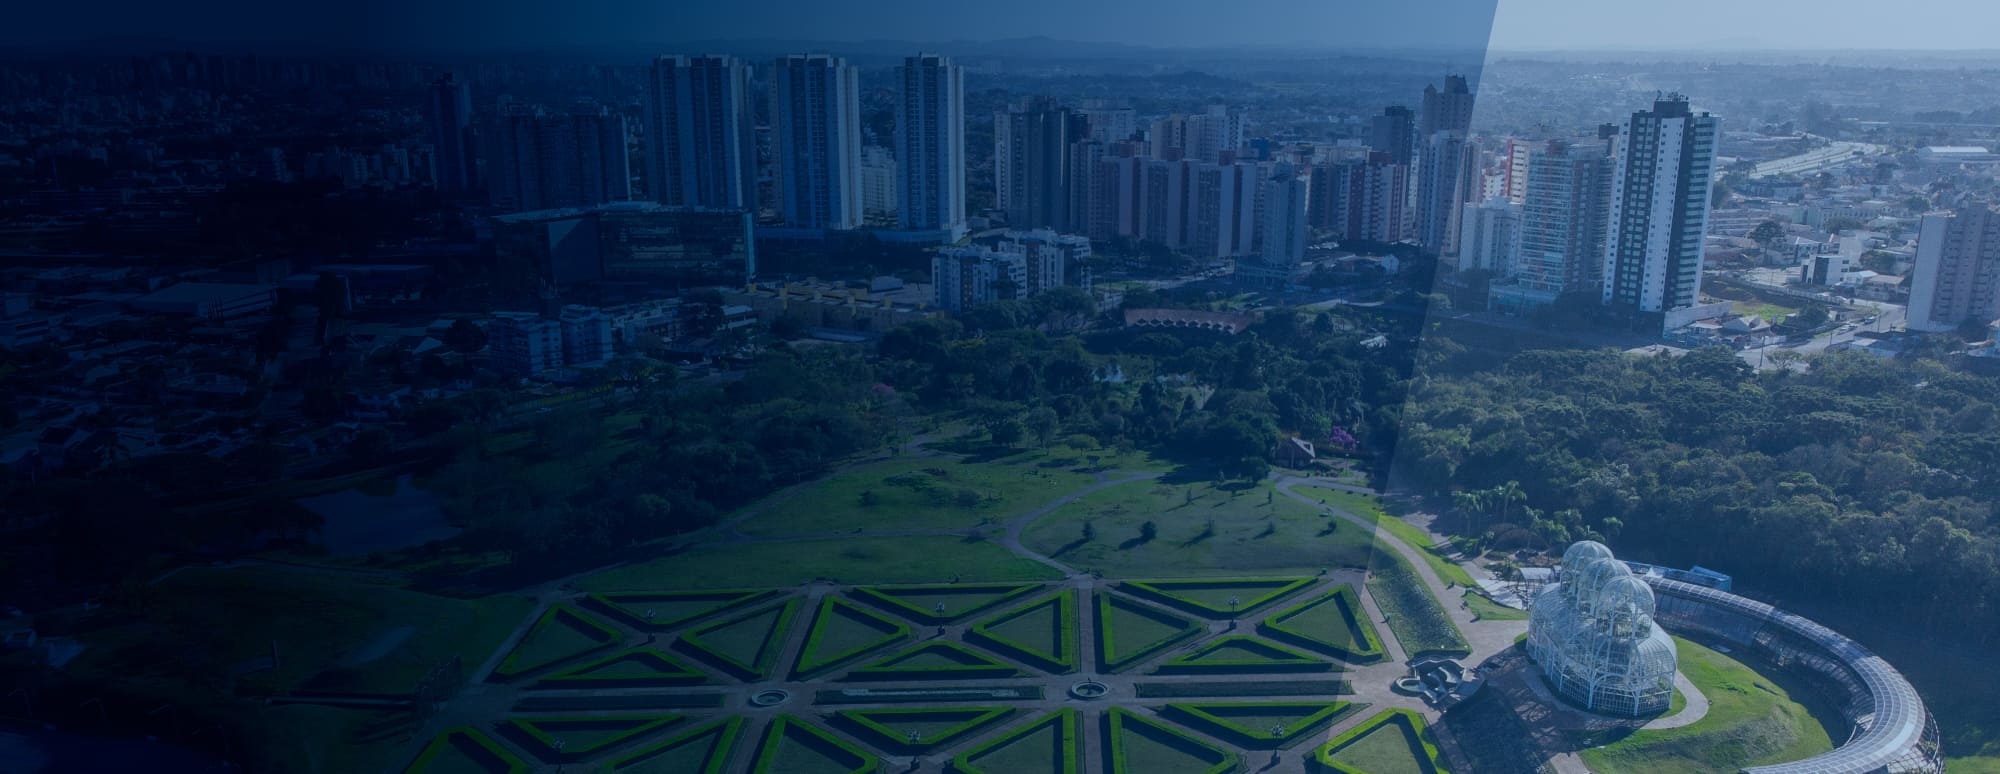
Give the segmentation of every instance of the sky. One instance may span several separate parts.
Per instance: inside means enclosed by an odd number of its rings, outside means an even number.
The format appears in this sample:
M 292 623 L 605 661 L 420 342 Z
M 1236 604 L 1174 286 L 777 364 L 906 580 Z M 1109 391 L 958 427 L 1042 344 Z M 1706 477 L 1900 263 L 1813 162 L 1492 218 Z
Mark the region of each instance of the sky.
M 192 4 L 139 0 L 102 0 L 95 2 L 30 2 L 12 10 L 0 42 L 53 45 L 82 40 L 165 39 L 212 43 L 449 50 L 577 46 L 731 39 L 954 41 L 1031 37 L 1172 47 L 1249 46 L 1491 48 L 1509 50 L 1682 49 L 2000 49 L 2000 2 L 1988 0 L 1438 0 L 1007 0 L 986 3 L 945 0 L 292 0 L 198 0 Z

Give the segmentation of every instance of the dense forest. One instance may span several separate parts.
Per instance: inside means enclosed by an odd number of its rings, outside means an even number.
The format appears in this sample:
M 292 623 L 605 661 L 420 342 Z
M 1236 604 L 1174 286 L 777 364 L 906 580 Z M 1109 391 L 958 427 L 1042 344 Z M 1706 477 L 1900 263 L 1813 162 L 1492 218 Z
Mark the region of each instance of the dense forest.
M 1810 597 L 1967 642 L 1988 643 L 2000 627 L 1996 469 L 2000 471 L 2000 382 L 1951 370 L 1935 361 L 1886 361 L 1853 352 L 1818 356 L 1802 371 L 1755 372 L 1727 350 L 1707 349 L 1676 357 L 1632 357 L 1616 351 L 1531 351 L 1514 356 L 1496 370 L 1434 368 L 1413 392 L 1395 461 L 1396 483 L 1430 494 L 1487 492 L 1516 507 L 1487 508 L 1480 532 L 1505 543 L 1558 542 L 1590 532 L 1610 538 L 1622 555 L 1682 566 L 1697 563 L 1725 569 L 1766 595 Z

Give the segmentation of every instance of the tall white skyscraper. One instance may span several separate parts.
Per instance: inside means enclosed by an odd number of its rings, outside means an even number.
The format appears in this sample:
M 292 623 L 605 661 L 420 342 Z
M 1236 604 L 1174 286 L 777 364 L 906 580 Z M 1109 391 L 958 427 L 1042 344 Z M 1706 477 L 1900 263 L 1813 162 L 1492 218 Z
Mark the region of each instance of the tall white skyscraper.
M 1928 214 L 1923 217 L 1919 232 L 1908 318 L 1912 330 L 1949 331 L 1971 319 L 1985 324 L 2000 318 L 2000 213 L 1986 206 L 1975 206 L 1950 214 Z
M 1522 221 L 1521 207 L 1501 198 L 1465 207 L 1461 221 L 1458 268 L 1462 271 L 1483 270 L 1503 277 L 1516 271 L 1519 229 Z
M 1541 144 L 1515 148 L 1509 164 L 1522 177 L 1520 202 L 1523 216 L 1514 279 L 1525 290 L 1548 302 L 1563 292 L 1598 290 L 1602 285 L 1601 266 L 1610 194 L 1611 162 L 1602 143 L 1574 145 L 1559 140 Z
M 1656 101 L 1652 110 L 1634 113 L 1619 129 L 1604 261 L 1602 299 L 1607 305 L 1648 315 L 1695 305 L 1699 300 L 1704 240 L 1713 180 L 1715 146 L 1719 133 L 1719 119 L 1707 113 L 1693 114 L 1685 96 L 1673 94 Z
M 1266 264 L 1289 267 L 1296 266 L 1304 260 L 1307 244 L 1307 209 L 1309 188 L 1307 180 L 1287 169 L 1263 182 L 1262 209 L 1260 214 L 1262 235 L 1261 244 L 1262 258 Z
M 773 97 L 773 118 L 777 131 L 777 165 L 782 187 L 782 212 L 786 225 L 798 228 L 846 230 L 860 227 L 864 214 L 859 174 L 861 139 L 856 70 L 842 58 L 821 54 L 787 56 L 776 60 L 771 86 Z
M 757 204 L 757 181 L 753 115 L 750 103 L 750 66 L 732 57 L 721 55 L 695 56 L 673 55 L 656 58 L 649 77 L 646 126 L 648 135 L 647 183 L 651 198 L 665 205 L 752 210 Z
M 897 183 L 901 228 L 908 230 L 956 229 L 965 223 L 964 93 L 962 69 L 941 55 L 922 54 L 907 58 L 899 71 L 901 89 L 896 117 Z

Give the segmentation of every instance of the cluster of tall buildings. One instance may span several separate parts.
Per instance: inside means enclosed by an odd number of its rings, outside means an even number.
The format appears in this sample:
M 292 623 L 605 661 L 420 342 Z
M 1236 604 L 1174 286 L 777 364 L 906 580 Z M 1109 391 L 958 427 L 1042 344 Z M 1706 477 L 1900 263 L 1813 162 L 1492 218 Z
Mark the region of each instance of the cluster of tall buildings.
M 1058 286 L 1088 286 L 1088 276 L 1082 264 L 1092 255 L 1090 241 L 1083 236 L 1060 234 L 1048 229 L 1019 230 L 1015 228 L 981 244 L 942 248 L 932 256 L 933 300 L 938 308 L 955 311 L 990 301 L 1030 298 Z
M 945 57 L 927 53 L 907 58 L 900 68 L 893 156 L 863 148 L 857 69 L 836 55 L 810 54 L 781 57 L 772 64 L 767 85 L 777 206 L 786 227 L 840 231 L 861 228 L 869 210 L 887 211 L 891 180 L 897 224 L 904 230 L 959 233 L 965 222 L 963 70 Z M 647 99 L 648 179 L 655 200 L 666 205 L 726 209 L 754 209 L 758 203 L 758 172 L 751 64 L 733 56 L 663 56 L 654 61 Z
M 1483 270 L 1491 276 L 1490 303 L 1505 311 L 1525 311 L 1549 305 L 1564 295 L 1591 298 L 1620 311 L 1652 316 L 1699 305 L 1704 243 L 1711 200 L 1719 118 L 1692 110 L 1682 95 L 1666 95 L 1620 124 L 1602 126 L 1593 140 L 1510 141 L 1506 147 L 1496 192 L 1479 203 L 1459 205 L 1453 240 L 1440 246 L 1461 271 Z

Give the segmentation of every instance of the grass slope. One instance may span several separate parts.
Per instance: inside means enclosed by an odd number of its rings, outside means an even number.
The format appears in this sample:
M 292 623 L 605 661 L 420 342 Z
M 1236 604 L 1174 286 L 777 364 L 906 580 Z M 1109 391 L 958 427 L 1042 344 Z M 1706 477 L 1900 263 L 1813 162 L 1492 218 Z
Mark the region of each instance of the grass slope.
M 984 455 L 968 458 L 942 457 L 907 458 L 866 465 L 830 476 L 790 494 L 740 525 L 742 533 L 761 536 L 826 534 L 853 530 L 962 529 L 998 521 L 1025 512 L 1062 493 L 1092 483 L 1092 476 L 1060 468 L 1042 466 L 1034 456 L 1016 455 L 991 461 Z
M 756 544 L 702 544 L 666 557 L 620 567 L 578 580 L 579 587 L 591 591 L 641 591 L 666 587 L 698 588 L 787 587 L 822 578 L 857 584 L 908 584 L 948 582 L 955 578 L 967 581 L 1039 581 L 1060 579 L 1060 573 L 1038 562 L 1015 556 L 994 542 L 950 536 L 925 535 L 917 536 L 832 538 Z
M 1826 728 L 1814 718 L 1814 712 L 1832 713 L 1833 709 L 1819 706 L 1807 689 L 1785 678 L 1771 679 L 1730 656 L 1676 637 L 1681 672 L 1710 700 L 1709 711 L 1701 720 L 1681 728 L 1652 731 L 1640 730 L 1616 740 L 1585 740 L 1603 744 L 1581 751 L 1582 759 L 1593 769 L 1603 771 L 1643 771 L 1653 774 L 1691 774 L 1802 759 L 1832 749 L 1833 742 Z
M 1168 484 L 1146 479 L 1106 488 L 1058 508 L 1030 525 L 1022 536 L 1025 546 L 1078 568 L 1095 570 L 1110 578 L 1238 577 L 1247 573 L 1313 577 L 1327 567 L 1365 568 L 1375 547 L 1370 535 L 1354 528 L 1327 530 L 1328 519 L 1314 507 L 1274 493 L 1269 482 L 1246 488 L 1222 488 L 1213 483 Z M 1145 541 L 1141 526 L 1148 521 L 1155 523 L 1156 537 Z M 1081 524 L 1093 524 L 1093 538 L 1084 541 Z

